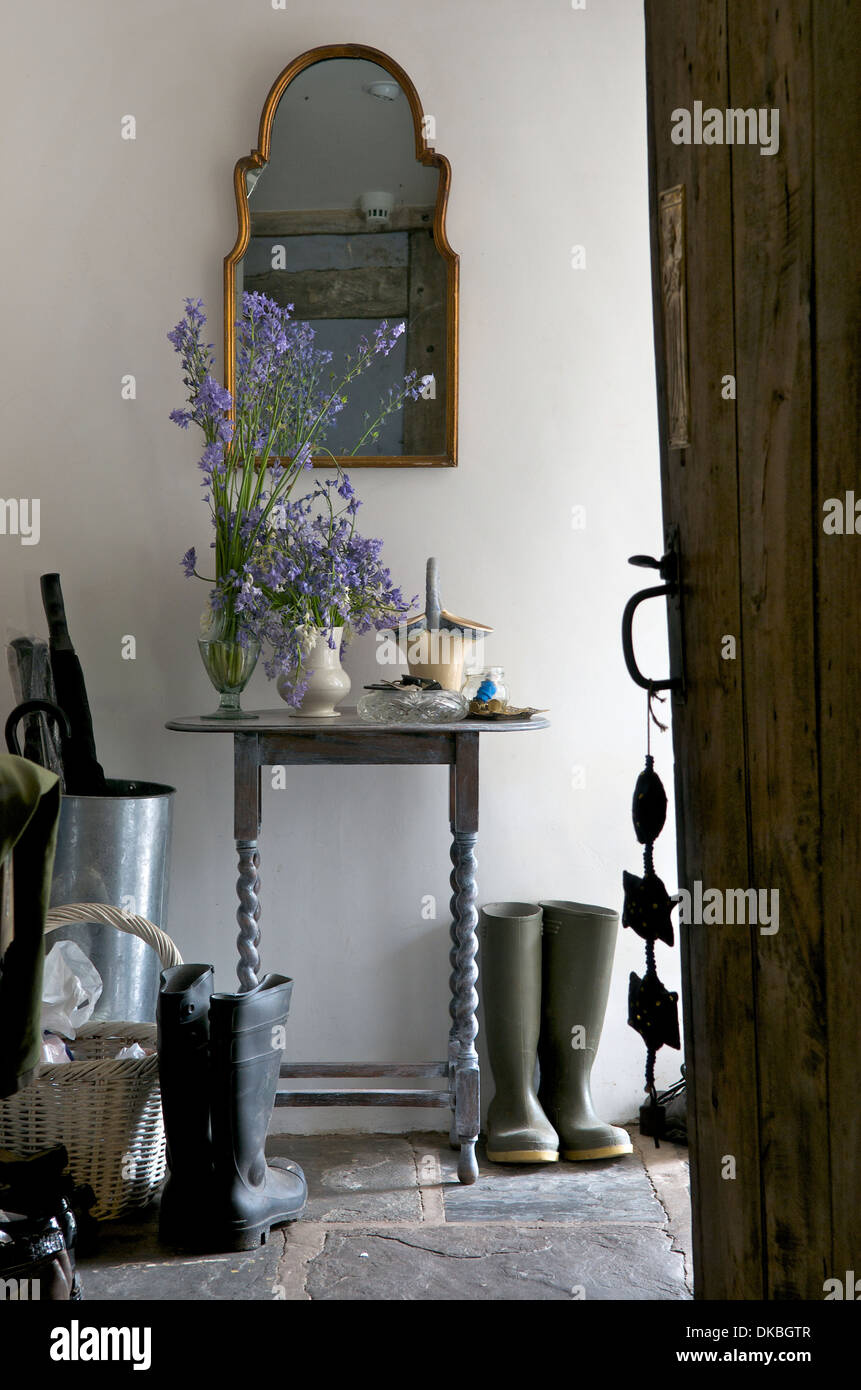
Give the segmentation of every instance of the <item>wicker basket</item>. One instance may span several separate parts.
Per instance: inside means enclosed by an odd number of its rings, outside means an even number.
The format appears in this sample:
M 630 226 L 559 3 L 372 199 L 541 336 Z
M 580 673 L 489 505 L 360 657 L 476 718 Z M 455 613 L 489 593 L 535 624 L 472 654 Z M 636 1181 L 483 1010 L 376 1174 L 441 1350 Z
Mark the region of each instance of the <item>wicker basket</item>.
M 157 1053 L 142 1059 L 116 1059 L 117 1051 L 134 1042 L 155 1048 L 157 1031 L 155 1024 L 111 1022 L 81 1027 L 72 1046 L 76 1061 L 39 1067 L 34 1082 L 0 1104 L 0 1147 L 25 1156 L 60 1143 L 68 1150 L 70 1169 L 77 1183 L 89 1183 L 97 1197 L 91 1213 L 99 1220 L 115 1218 L 129 1208 L 146 1206 L 154 1197 L 163 1181 L 166 1165 Z M 164 969 L 183 962 L 171 939 L 147 919 L 100 904 L 77 904 L 50 909 L 46 916 L 45 932 L 76 922 L 103 922 L 143 939 L 157 951 Z

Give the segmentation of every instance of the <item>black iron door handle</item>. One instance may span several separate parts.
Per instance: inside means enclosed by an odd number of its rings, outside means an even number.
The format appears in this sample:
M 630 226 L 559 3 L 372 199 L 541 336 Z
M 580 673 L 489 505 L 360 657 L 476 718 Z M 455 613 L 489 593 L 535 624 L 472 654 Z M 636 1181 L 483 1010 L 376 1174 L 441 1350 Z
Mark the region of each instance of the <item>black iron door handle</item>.
M 622 619 L 622 648 L 627 669 L 633 681 L 642 688 L 657 691 L 667 689 L 672 691 L 680 698 L 684 699 L 684 667 L 682 649 L 681 606 L 681 565 L 677 527 L 671 527 L 667 534 L 665 554 L 659 559 L 644 555 L 631 556 L 628 563 L 640 567 L 657 569 L 665 583 L 638 591 L 630 598 L 625 607 Z M 666 596 L 670 604 L 669 615 L 669 639 L 671 671 L 677 672 L 662 680 L 649 680 L 640 670 L 635 657 L 633 643 L 633 618 L 638 607 L 644 600 Z

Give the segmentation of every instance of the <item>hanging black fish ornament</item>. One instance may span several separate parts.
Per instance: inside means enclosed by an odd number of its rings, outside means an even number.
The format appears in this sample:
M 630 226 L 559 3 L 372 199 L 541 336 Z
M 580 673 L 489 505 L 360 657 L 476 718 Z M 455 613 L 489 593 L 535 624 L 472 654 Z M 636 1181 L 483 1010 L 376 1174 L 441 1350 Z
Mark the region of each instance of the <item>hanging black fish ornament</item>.
M 643 845 L 655 841 L 663 828 L 666 820 L 667 798 L 665 790 L 659 776 L 654 770 L 654 758 L 647 754 L 645 767 L 639 776 L 635 787 L 632 810 L 633 824 L 638 841 Z

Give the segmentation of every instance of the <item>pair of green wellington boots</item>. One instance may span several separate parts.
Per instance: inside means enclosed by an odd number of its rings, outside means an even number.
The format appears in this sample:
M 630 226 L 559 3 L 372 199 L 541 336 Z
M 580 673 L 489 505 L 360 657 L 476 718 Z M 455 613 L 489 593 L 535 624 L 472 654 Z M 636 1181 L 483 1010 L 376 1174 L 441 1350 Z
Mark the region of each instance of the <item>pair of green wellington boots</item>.
M 481 911 L 480 958 L 486 1041 L 496 1089 L 487 1116 L 487 1158 L 495 1162 L 516 1164 L 604 1159 L 633 1152 L 627 1131 L 603 1122 L 595 1115 L 590 1088 L 591 1072 L 603 1026 L 618 930 L 619 914 L 609 909 L 565 901 L 549 901 L 538 904 L 510 902 L 486 905 Z M 536 1091 L 536 1058 L 540 1066 L 540 1084 Z

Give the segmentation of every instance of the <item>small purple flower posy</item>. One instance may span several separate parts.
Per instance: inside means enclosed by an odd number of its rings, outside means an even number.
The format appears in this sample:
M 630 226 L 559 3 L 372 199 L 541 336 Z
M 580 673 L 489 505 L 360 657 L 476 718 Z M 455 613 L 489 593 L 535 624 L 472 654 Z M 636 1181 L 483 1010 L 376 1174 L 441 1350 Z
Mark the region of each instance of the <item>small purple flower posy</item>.
M 252 563 L 254 592 L 260 594 L 259 634 L 272 648 L 272 657 L 266 664 L 267 674 L 287 676 L 288 694 L 295 701 L 302 698 L 308 678 L 303 663 L 309 631 L 347 627 L 346 637 L 375 628 L 395 626 L 410 608 L 380 560 L 382 540 L 362 537 L 355 532 L 355 518 L 360 503 L 345 473 L 317 485 L 311 494 L 280 506 Z M 345 505 L 336 506 L 339 496 Z

